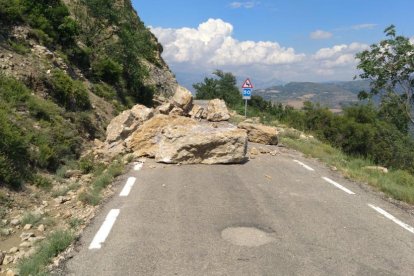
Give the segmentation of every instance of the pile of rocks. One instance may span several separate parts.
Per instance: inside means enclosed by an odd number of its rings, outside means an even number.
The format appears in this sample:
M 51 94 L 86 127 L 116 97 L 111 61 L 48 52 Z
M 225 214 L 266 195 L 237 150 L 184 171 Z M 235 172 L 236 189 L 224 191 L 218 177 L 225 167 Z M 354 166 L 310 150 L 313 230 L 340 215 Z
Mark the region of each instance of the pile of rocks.
M 153 109 L 140 105 L 136 105 L 132 109 L 125 111 L 111 121 L 107 129 L 107 137 L 105 142 L 96 141 L 96 147 L 93 153 L 97 156 L 113 158 L 119 154 L 131 153 L 136 157 L 147 157 L 154 158 L 158 162 L 166 163 L 195 164 L 199 163 L 206 164 L 216 164 L 241 163 L 246 161 L 247 147 L 248 141 L 265 144 L 274 145 L 278 143 L 276 128 L 246 122 L 242 123 L 237 127 L 227 122 L 231 117 L 224 101 L 219 99 L 209 101 L 206 108 L 193 104 L 193 97 L 191 92 L 181 86 L 177 86 L 174 96 L 168 101 Z

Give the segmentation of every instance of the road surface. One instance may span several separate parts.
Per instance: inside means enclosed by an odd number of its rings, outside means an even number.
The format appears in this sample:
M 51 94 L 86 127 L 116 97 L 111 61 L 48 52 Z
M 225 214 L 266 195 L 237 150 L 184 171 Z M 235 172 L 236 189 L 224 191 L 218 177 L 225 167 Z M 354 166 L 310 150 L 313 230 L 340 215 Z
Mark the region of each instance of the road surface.
M 414 275 L 414 220 L 411 215 L 357 184 L 346 180 L 316 161 L 304 158 L 292 151 L 287 150 L 276 156 L 262 155 L 243 165 L 226 165 L 208 166 L 204 165 L 182 166 L 156 164 L 150 161 L 138 166 L 123 177 L 116 195 L 107 203 L 82 236 L 75 256 L 66 263 L 62 275 L 274 275 Z

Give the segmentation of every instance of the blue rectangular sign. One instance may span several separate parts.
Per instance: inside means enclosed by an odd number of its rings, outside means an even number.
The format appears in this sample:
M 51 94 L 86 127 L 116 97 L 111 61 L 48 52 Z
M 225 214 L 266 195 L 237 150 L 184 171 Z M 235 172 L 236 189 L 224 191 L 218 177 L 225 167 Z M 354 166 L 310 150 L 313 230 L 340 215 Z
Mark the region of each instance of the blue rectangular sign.
M 252 89 L 250 88 L 244 88 L 243 91 L 243 99 L 250 100 L 251 98 Z

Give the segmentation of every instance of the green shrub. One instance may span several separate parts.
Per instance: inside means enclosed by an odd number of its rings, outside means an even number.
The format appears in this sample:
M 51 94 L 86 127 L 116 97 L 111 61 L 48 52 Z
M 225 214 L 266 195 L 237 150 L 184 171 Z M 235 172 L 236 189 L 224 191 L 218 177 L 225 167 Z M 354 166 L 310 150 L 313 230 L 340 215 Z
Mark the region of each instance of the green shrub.
M 51 93 L 58 103 L 64 107 L 68 110 L 74 111 L 81 110 L 86 110 L 90 108 L 91 104 L 89 99 L 88 92 L 84 86 L 82 82 L 73 80 L 66 74 L 60 70 L 55 70 L 52 72 L 52 76 L 50 80 L 52 87 Z
M 36 225 L 40 224 L 41 221 L 43 217 L 41 214 L 27 213 L 25 213 L 22 219 L 22 225 L 30 224 L 32 225 Z
M 95 161 L 93 156 L 92 155 L 89 155 L 85 156 L 79 160 L 79 169 L 83 172 L 81 173 L 87 174 L 93 172 L 95 169 Z
M 103 57 L 98 60 L 92 64 L 92 70 L 96 78 L 105 82 L 112 84 L 116 84 L 119 80 L 123 71 L 123 69 L 122 65 L 108 57 Z
M 16 42 L 9 40 L 9 44 L 13 50 L 14 51 L 19 54 L 24 55 L 30 53 L 30 49 L 23 43 L 19 42 Z
M 48 179 L 40 175 L 35 175 L 33 180 L 33 184 L 37 187 L 41 188 L 48 191 L 52 188 L 52 182 Z
M 115 90 L 110 85 L 103 83 L 98 83 L 100 84 L 95 84 L 92 91 L 94 94 L 107 100 L 111 100 L 116 99 L 116 97 L 117 95 Z
M 25 276 L 34 275 L 39 275 L 46 274 L 46 267 L 52 260 L 55 257 L 62 252 L 71 244 L 74 239 L 74 235 L 68 231 L 60 230 L 55 232 L 54 232 L 43 241 L 39 245 L 35 254 L 29 258 L 26 258 L 21 261 L 18 266 L 19 270 L 19 275 Z

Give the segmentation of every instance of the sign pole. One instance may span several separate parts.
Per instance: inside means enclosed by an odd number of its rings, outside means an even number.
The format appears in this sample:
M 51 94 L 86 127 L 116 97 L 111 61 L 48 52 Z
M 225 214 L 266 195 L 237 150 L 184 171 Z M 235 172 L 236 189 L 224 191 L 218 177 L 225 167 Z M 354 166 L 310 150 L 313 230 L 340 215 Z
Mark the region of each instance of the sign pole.
M 251 83 L 250 79 L 246 79 L 242 86 L 243 92 L 243 98 L 245 101 L 245 118 L 247 118 L 247 101 L 251 99 L 252 92 L 253 86 L 252 81 Z

